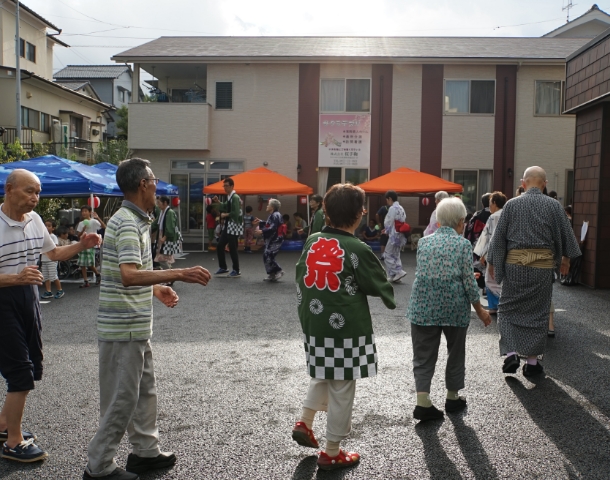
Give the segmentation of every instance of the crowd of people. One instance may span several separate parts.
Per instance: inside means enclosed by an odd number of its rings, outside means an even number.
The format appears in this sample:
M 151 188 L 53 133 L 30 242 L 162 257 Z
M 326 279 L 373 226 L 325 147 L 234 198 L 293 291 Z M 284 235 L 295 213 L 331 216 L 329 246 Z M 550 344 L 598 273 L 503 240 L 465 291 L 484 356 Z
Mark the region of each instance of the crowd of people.
M 97 325 L 99 354 L 100 424 L 89 444 L 84 479 L 136 480 L 142 472 L 175 465 L 176 455 L 160 451 L 157 421 L 157 397 L 151 341 L 153 296 L 170 309 L 180 300 L 171 286 L 176 280 L 206 286 L 212 277 L 204 267 L 170 268 L 181 236 L 167 197 L 155 197 L 157 181 L 147 160 L 134 158 L 121 162 L 115 176 L 125 199 L 105 225 L 84 206 L 82 220 L 77 227 L 78 241 L 70 242 L 67 231 L 57 229 L 56 239 L 52 220 L 44 223 L 34 211 L 40 191 L 40 179 L 25 170 L 16 170 L 7 177 L 5 201 L 0 207 L 0 296 L 5 312 L 0 321 L 0 372 L 9 386 L 0 416 L 1 457 L 25 463 L 45 459 L 48 454 L 36 445 L 34 434 L 20 430 L 27 395 L 43 374 L 39 285 L 50 292 L 52 263 L 77 256 L 86 282 L 86 269 L 93 268 L 100 289 Z M 465 387 L 466 339 L 472 308 L 485 326 L 491 325 L 491 315 L 496 313 L 503 373 L 515 374 L 524 356 L 523 374 L 530 377 L 544 372 L 538 357 L 544 353 L 555 272 L 567 273 L 571 260 L 581 254 L 567 215 L 558 201 L 543 194 L 547 176 L 540 167 L 530 167 L 523 173 L 522 194 L 510 200 L 501 191 L 484 195 L 483 209 L 469 218 L 463 200 L 438 191 L 432 219 L 418 245 L 417 265 L 405 319 L 410 322 L 416 395 L 413 418 L 423 421 L 441 418 L 445 413 L 434 406 L 430 393 L 442 335 L 446 336 L 447 349 L 445 412 L 458 412 L 467 406 L 466 398 L 458 393 Z M 291 437 L 301 446 L 319 448 L 313 428 L 316 412 L 326 411 L 326 444 L 317 461 L 319 469 L 330 470 L 356 465 L 361 455 L 341 449 L 341 442 L 349 435 L 357 379 L 376 376 L 378 355 L 368 297 L 379 297 L 387 308 L 396 309 L 393 285 L 407 274 L 399 258 L 409 230 L 406 214 L 393 190 L 385 194 L 386 205 L 369 221 L 365 236 L 384 239 L 383 263 L 356 234 L 366 215 L 364 191 L 351 184 L 335 184 L 324 196 L 312 195 L 310 224 L 295 214 L 293 226 L 281 213 L 278 199 L 269 199 L 265 222 L 245 211 L 231 178 L 224 179 L 226 202 L 213 198 L 221 223 L 217 248 L 219 268 L 216 274 L 237 278 L 241 274 L 237 249 L 240 234 L 264 239 L 263 259 L 268 281 L 276 281 L 285 274 L 275 258 L 285 238 L 306 236 L 296 268 L 297 313 L 302 327 L 309 387 Z M 116 464 L 114 457 L 125 432 L 132 446 L 125 470 Z M 101 273 L 91 264 L 89 251 L 102 244 L 96 228 L 104 228 Z M 482 306 L 479 280 L 484 284 L 489 307 Z M 233 270 L 227 270 L 225 246 L 229 249 Z M 40 254 L 44 255 L 42 273 L 37 265 Z M 166 268 L 154 270 L 155 260 Z

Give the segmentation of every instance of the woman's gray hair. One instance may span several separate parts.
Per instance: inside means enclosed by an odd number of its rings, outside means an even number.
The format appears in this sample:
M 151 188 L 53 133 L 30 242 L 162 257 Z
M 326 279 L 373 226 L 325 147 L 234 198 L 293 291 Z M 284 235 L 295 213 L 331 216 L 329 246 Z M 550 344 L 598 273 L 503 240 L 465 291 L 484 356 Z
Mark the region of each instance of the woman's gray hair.
M 281 203 L 279 200 L 271 198 L 268 203 L 272 206 L 274 210 L 279 210 L 281 207 Z
M 435 194 L 435 199 L 437 203 L 444 199 L 449 198 L 449 194 L 445 191 L 440 191 Z
M 439 203 L 436 209 L 436 217 L 441 226 L 451 227 L 455 229 L 461 220 L 464 220 L 467 215 L 466 207 L 461 199 L 454 197 L 452 198 L 446 198 Z

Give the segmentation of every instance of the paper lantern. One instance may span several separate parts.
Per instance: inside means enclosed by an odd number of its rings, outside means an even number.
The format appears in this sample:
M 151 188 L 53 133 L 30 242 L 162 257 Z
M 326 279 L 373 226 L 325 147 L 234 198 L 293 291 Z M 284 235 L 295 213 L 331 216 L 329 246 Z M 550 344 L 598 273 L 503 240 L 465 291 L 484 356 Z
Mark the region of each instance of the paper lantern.
M 430 203 L 430 199 L 426 197 L 422 198 L 422 205 L 424 206 L 428 206 Z
M 178 207 L 180 204 L 180 198 L 178 197 L 173 197 L 171 201 L 172 207 Z
M 99 208 L 101 201 L 99 197 L 95 196 L 94 195 L 93 199 L 90 196 L 87 201 L 87 202 L 89 206 L 95 209 Z
M 206 197 L 205 202 L 206 206 L 208 206 L 212 204 L 212 199 L 208 197 Z

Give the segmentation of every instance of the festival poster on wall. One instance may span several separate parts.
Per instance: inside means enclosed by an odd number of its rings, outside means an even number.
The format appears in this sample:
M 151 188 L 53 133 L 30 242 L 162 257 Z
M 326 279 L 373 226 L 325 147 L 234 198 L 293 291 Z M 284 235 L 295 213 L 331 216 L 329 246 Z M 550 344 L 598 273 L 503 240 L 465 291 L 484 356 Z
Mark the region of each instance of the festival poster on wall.
M 347 167 L 368 168 L 370 163 L 370 148 L 371 118 L 370 114 L 321 114 L 319 129 L 319 155 L 318 166 L 323 167 Z

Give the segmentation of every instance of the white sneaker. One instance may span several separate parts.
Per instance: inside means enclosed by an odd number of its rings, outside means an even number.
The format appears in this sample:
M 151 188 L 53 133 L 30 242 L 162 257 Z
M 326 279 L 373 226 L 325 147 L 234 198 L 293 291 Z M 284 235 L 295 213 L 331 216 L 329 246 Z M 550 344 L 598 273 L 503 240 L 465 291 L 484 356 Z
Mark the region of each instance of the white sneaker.
M 391 281 L 394 283 L 398 283 L 401 279 L 407 275 L 407 271 L 406 273 L 404 270 L 402 270 L 396 275 L 395 275 Z

